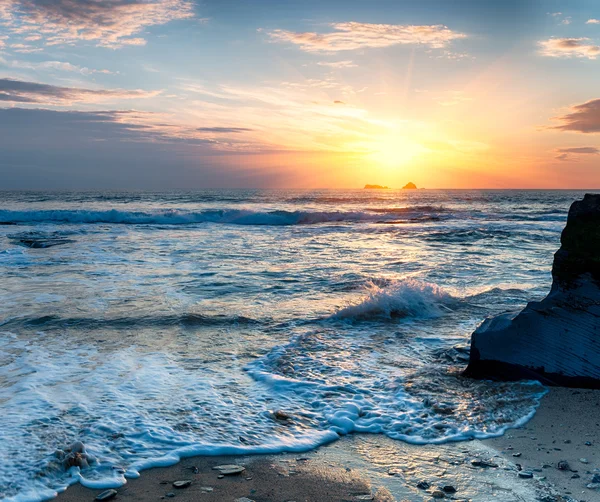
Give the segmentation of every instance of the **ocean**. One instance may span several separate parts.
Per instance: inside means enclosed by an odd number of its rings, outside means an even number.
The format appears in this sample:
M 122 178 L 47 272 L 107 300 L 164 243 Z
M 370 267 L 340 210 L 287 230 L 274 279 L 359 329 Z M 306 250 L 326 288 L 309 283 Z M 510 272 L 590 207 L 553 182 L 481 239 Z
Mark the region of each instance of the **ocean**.
M 116 487 L 148 467 L 172 464 L 183 456 L 307 451 L 351 433 L 379 434 L 419 445 L 497 436 L 531 418 L 545 389 L 535 382 L 503 383 L 472 381 L 459 376 L 467 361 L 470 334 L 484 318 L 543 298 L 551 285 L 551 266 L 570 203 L 584 194 L 572 191 L 398 190 L 216 190 L 180 192 L 0 192 L 0 498 L 17 501 L 49 499 L 74 481 L 92 487 Z M 75 441 L 82 441 L 95 460 L 87 469 L 63 469 L 54 453 Z

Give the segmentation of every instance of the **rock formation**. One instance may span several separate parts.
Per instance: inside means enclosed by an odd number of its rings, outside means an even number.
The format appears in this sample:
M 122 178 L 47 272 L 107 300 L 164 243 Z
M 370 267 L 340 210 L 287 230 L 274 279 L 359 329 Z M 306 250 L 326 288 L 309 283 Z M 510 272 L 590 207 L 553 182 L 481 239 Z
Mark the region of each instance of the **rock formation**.
M 389 189 L 389 187 L 387 186 L 378 185 L 374 184 L 366 184 L 364 187 L 364 189 Z
M 417 187 L 414 183 L 410 182 L 403 187 L 403 189 L 417 189 Z
M 550 293 L 543 301 L 529 303 L 521 313 L 507 313 L 485 320 L 472 335 L 469 365 L 463 375 L 471 377 L 507 380 L 536 379 L 548 385 L 600 388 L 600 194 L 586 194 L 583 200 L 574 202 L 569 211 L 567 224 L 562 233 L 560 250 L 555 254 L 552 270 L 553 283 Z

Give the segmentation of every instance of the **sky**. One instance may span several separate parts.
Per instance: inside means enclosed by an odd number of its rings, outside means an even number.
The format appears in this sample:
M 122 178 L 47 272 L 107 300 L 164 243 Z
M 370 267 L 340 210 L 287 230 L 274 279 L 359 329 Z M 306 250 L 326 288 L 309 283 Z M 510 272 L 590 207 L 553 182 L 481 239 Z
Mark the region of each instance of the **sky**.
M 400 187 L 409 181 L 426 188 L 600 188 L 600 3 L 596 0 L 430 0 L 253 0 L 0 0 L 0 189 L 358 188 L 368 183 Z

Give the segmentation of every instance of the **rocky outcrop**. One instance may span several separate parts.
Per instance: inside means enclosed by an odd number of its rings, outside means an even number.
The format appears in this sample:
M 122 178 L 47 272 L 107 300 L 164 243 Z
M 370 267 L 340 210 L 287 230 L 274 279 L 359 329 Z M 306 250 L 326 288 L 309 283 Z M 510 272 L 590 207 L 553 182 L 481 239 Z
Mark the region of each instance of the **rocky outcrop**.
M 472 335 L 469 365 L 463 375 L 471 377 L 507 380 L 528 379 L 537 379 L 548 385 L 600 388 L 600 195 L 586 194 L 583 200 L 574 202 L 569 211 L 567 224 L 561 235 L 561 247 L 555 255 L 552 271 L 553 283 L 549 295 L 542 301 L 529 303 L 521 313 L 507 313 L 484 321 Z
M 414 183 L 410 182 L 403 187 L 403 189 L 409 189 L 413 190 L 418 188 L 417 187 Z
M 364 189 L 389 189 L 389 187 L 387 186 L 378 185 L 374 184 L 368 184 L 364 186 Z

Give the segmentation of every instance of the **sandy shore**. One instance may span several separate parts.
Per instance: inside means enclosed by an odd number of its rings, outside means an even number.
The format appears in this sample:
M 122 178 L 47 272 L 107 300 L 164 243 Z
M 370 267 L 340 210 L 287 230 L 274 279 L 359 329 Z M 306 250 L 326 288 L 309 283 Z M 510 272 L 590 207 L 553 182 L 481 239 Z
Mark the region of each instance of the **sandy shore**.
M 132 480 L 118 490 L 115 500 L 132 501 L 158 500 L 203 501 L 279 502 L 292 501 L 320 502 L 371 500 L 382 501 L 429 501 L 435 495 L 451 500 L 526 502 L 600 501 L 600 490 L 588 489 L 594 470 L 600 468 L 600 391 L 565 389 L 552 389 L 544 399 L 535 417 L 523 428 L 510 431 L 502 438 L 437 445 L 416 446 L 373 435 L 352 435 L 308 454 L 238 457 L 199 457 L 186 459 L 174 466 L 143 471 L 141 478 Z M 58 496 L 58 502 L 91 501 L 101 491 L 87 489 L 77 484 Z M 219 471 L 212 468 L 221 464 L 236 464 L 246 467 L 242 474 L 219 478 Z M 181 489 L 173 488 L 173 481 L 192 480 L 191 486 Z M 532 479 L 521 478 L 518 472 L 532 472 Z M 558 462 L 568 462 L 568 470 L 558 470 Z M 490 462 L 491 467 L 482 467 L 477 461 Z M 423 480 L 430 486 L 424 489 L 418 486 Z

